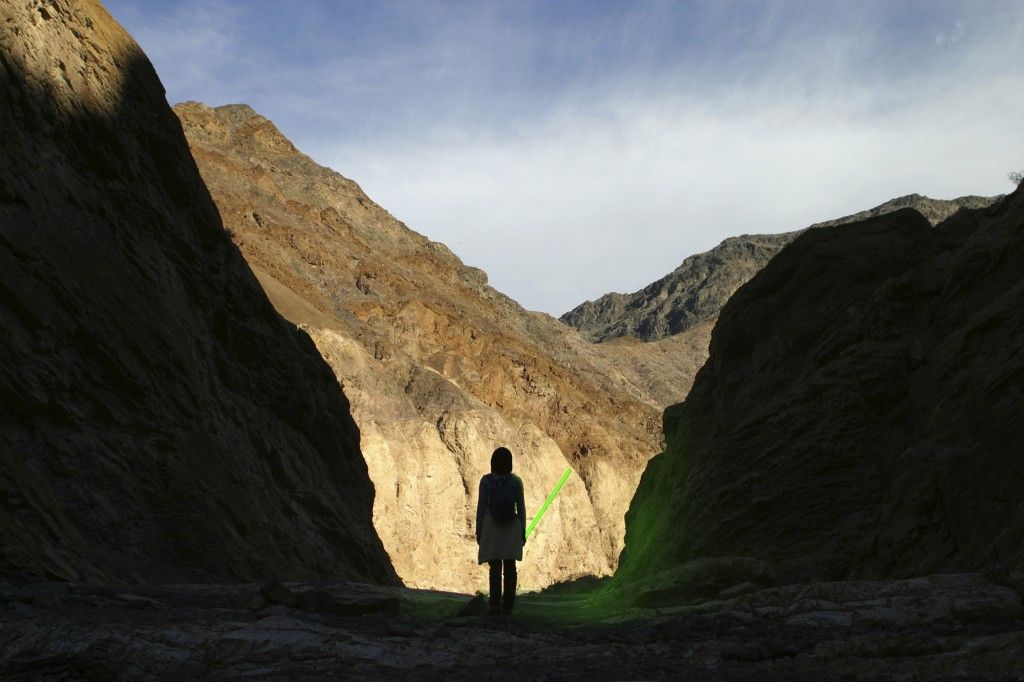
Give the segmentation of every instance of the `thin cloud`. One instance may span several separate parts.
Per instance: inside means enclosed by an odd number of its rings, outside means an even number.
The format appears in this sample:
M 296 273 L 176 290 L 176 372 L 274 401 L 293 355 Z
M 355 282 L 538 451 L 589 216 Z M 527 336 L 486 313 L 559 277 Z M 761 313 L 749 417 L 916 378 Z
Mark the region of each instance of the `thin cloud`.
M 966 32 L 966 24 L 962 21 L 957 21 L 950 31 L 937 34 L 935 39 L 935 43 L 940 46 L 948 44 L 954 44 L 960 41 L 964 36 Z
M 116 1 L 107 3 L 115 17 L 128 28 L 155 65 L 168 93 L 192 93 L 189 98 L 197 99 L 209 96 L 223 96 L 229 82 L 227 75 L 234 71 L 245 70 L 236 64 L 242 37 L 233 31 L 243 14 L 241 9 L 227 2 L 215 0 L 203 1 L 193 0 L 175 5 L 170 11 L 153 10 L 140 3 Z
M 1005 190 L 1004 174 L 1024 149 L 1006 144 L 1006 134 L 1024 112 L 1019 101 L 1005 101 L 999 118 L 986 109 L 1004 96 L 1002 83 L 988 89 L 974 88 L 977 105 L 955 102 L 957 94 L 884 116 L 884 126 L 876 120 L 851 121 L 834 117 L 830 102 L 815 107 L 786 100 L 750 102 L 756 113 L 709 103 L 624 101 L 616 118 L 602 119 L 567 113 L 526 137 L 437 140 L 420 147 L 326 152 L 330 158 L 349 159 L 364 187 L 386 206 L 405 206 L 399 216 L 491 273 L 493 283 L 528 306 L 557 313 L 610 290 L 633 291 L 673 268 L 687 255 L 705 249 L 731 234 L 790 230 L 875 205 L 893 196 L 917 191 L 943 197 Z M 992 128 L 963 128 L 966 122 L 983 115 Z M 942 108 L 944 115 L 935 116 L 930 107 Z

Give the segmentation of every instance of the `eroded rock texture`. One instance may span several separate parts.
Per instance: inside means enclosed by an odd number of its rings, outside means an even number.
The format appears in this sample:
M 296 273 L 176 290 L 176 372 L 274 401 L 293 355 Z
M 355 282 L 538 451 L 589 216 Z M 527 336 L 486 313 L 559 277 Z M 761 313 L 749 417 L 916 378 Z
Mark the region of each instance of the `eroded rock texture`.
M 4 139 L 0 171 L 0 528 L 0 577 L 9 579 L 116 580 L 325 576 L 389 583 L 397 579 L 371 523 L 373 492 L 346 399 L 308 337 L 278 316 L 225 231 L 154 71 L 140 49 L 98 3 L 83 0 L 15 1 L 0 4 L 0 130 Z
M 536 587 L 581 574 L 611 572 L 622 546 L 623 516 L 646 460 L 662 448 L 658 414 L 684 393 L 696 368 L 685 348 L 700 342 L 672 339 L 657 347 L 625 342 L 598 348 L 552 317 L 528 311 L 487 285 L 486 274 L 464 264 L 445 247 L 412 231 L 372 201 L 352 182 L 297 151 L 272 123 L 242 104 L 211 108 L 194 102 L 176 106 L 200 169 L 235 240 L 278 310 L 309 332 L 350 396 L 362 434 L 362 448 L 377 490 L 374 521 L 400 576 L 411 585 L 460 590 L 486 589 L 486 573 L 477 566 L 473 523 L 478 482 L 496 445 L 508 445 L 515 455 L 516 467 L 525 480 L 528 511 L 532 516 L 567 465 L 576 471 L 529 543 L 520 574 L 522 586 Z
M 611 293 L 578 306 L 561 317 L 562 321 L 579 330 L 586 338 L 599 342 L 630 335 L 649 342 L 684 332 L 702 324 L 713 324 L 721 308 L 737 289 L 767 264 L 773 256 L 800 234 L 803 230 L 785 233 L 730 237 L 713 249 L 686 258 L 678 268 L 639 291 L 629 294 Z M 915 194 L 891 200 L 874 208 L 841 218 L 816 224 L 807 229 L 837 226 L 906 208 L 916 209 L 934 225 L 963 208 L 980 208 L 991 204 L 997 197 L 966 196 L 951 200 L 937 200 Z
M 649 464 L 627 517 L 627 545 L 620 570 L 623 578 L 650 574 L 700 556 L 748 556 L 777 563 L 781 576 L 878 578 L 1024 564 L 1024 425 L 1021 410 L 1024 386 L 1024 193 L 1020 190 L 988 208 L 964 211 L 933 228 L 920 213 L 907 209 L 828 230 L 810 230 L 798 237 L 728 301 L 713 333 L 709 358 L 686 401 L 665 411 L 667 451 Z

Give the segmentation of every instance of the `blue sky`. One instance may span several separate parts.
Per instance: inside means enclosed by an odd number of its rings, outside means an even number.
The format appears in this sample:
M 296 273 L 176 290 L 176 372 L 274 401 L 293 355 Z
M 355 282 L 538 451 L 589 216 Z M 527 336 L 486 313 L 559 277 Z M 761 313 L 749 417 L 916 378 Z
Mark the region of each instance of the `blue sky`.
M 361 184 L 370 196 L 411 227 L 450 246 L 464 261 L 488 271 L 492 284 L 526 306 L 556 314 L 609 291 L 633 291 L 668 272 L 688 256 L 735 234 L 791 230 L 916 192 L 939 198 L 1008 192 L 1007 172 L 1024 167 L 1024 2 L 725 2 L 328 2 L 105 0 L 109 10 L 137 39 L 157 68 L 171 103 L 192 99 L 215 105 L 244 101 L 272 120 L 302 151 Z

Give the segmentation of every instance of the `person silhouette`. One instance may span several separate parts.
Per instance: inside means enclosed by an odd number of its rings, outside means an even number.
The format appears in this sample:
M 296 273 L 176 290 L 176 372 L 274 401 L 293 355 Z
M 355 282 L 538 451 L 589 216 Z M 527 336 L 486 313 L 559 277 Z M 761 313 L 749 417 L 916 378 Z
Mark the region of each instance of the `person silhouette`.
M 476 520 L 476 537 L 478 544 L 478 564 L 489 563 L 490 614 L 511 613 L 517 585 L 516 561 L 521 561 L 523 548 L 526 538 L 526 515 L 523 480 L 512 473 L 512 453 L 506 447 L 497 447 L 491 457 L 491 472 L 480 479 Z M 504 570 L 504 595 L 502 589 L 502 574 Z

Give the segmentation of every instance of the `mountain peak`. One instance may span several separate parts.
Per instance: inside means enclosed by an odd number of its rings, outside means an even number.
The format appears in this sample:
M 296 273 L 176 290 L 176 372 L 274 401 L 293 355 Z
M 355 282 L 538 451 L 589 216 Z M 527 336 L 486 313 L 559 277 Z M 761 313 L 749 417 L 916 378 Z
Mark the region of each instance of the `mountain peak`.
M 775 234 L 747 234 L 727 238 L 711 250 L 688 257 L 672 272 L 633 294 L 612 293 L 582 304 L 559 318 L 595 342 L 605 341 L 629 334 L 650 341 L 670 336 L 716 318 L 720 309 L 736 290 L 767 264 L 770 259 L 804 230 Z M 816 223 L 804 229 L 826 228 L 851 223 L 908 208 L 915 210 L 935 226 L 962 209 L 984 208 L 1001 197 L 965 196 L 950 200 L 933 199 L 916 193 L 894 198 L 873 208 L 836 219 Z

